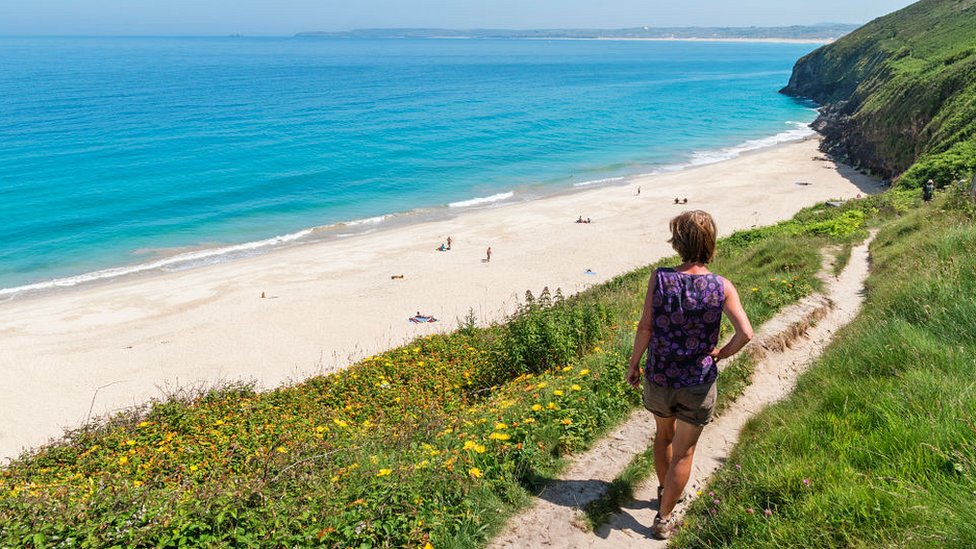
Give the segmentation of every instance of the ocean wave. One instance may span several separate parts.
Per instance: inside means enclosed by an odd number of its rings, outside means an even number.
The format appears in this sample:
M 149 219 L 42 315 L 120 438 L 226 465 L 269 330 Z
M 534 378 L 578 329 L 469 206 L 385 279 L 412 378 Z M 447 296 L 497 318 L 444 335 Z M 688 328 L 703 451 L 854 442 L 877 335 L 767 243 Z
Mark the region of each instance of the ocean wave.
M 342 225 L 351 226 L 366 225 L 373 224 L 377 224 L 387 220 L 395 216 L 394 214 L 388 214 L 346 222 Z
M 574 184 L 573 187 L 584 187 L 603 184 L 619 181 L 626 179 L 626 178 L 621 176 L 619 177 L 611 177 L 599 179 L 580 182 Z
M 486 197 L 482 197 L 456 202 L 450 203 L 447 205 L 451 208 L 463 208 L 488 204 L 505 200 L 514 197 L 514 191 L 507 191 L 509 192 L 500 193 Z
M 794 124 L 794 128 L 768 137 L 749 140 L 735 146 L 721 149 L 705 151 L 694 151 L 688 164 L 678 165 L 669 171 L 679 170 L 685 167 L 711 164 L 738 157 L 745 153 L 771 147 L 783 143 L 804 139 L 816 133 L 807 123 L 797 122 L 788 122 Z
M 86 283 L 110 279 L 153 270 L 170 270 L 174 271 L 219 262 L 224 259 L 295 241 L 312 234 L 313 229 L 306 229 L 296 232 L 266 239 L 228 246 L 187 252 L 144 263 L 95 271 L 75 276 L 61 278 L 25 285 L 0 289 L 0 298 L 10 299 L 21 293 L 41 291 L 57 288 L 66 288 Z

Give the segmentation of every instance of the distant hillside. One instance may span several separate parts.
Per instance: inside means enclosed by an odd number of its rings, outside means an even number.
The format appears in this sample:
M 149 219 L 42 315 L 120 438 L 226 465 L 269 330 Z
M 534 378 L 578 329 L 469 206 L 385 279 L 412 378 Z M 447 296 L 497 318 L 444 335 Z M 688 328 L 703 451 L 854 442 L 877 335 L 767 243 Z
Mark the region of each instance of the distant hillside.
M 824 151 L 889 177 L 902 176 L 902 184 L 913 186 L 931 177 L 944 185 L 951 178 L 971 175 L 976 168 L 976 0 L 923 0 L 901 10 L 875 20 L 830 45 L 820 48 L 798 61 L 784 93 L 811 98 L 825 106 L 815 126 L 825 134 Z
M 523 30 L 495 29 L 443 29 L 421 28 L 365 29 L 337 32 L 303 32 L 295 35 L 299 37 L 337 38 L 459 38 L 482 39 L 662 39 L 770 39 L 833 40 L 855 29 L 857 25 L 827 23 L 810 26 L 764 27 L 640 27 L 620 29 L 545 29 Z

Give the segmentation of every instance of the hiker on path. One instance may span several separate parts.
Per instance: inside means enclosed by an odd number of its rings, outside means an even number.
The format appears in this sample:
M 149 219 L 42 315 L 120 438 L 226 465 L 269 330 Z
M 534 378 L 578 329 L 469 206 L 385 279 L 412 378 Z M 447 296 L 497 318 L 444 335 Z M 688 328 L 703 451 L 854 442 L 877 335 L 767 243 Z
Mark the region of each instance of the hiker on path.
M 923 201 L 927 202 L 931 201 L 934 195 L 935 185 L 934 187 L 934 182 L 931 178 L 923 185 Z
M 716 399 L 717 362 L 736 354 L 753 337 L 752 327 L 732 283 L 707 269 L 706 265 L 713 259 L 717 232 L 712 217 L 706 212 L 697 210 L 682 213 L 670 221 L 671 238 L 669 242 L 681 258 L 682 264 L 674 268 L 658 268 L 650 278 L 626 379 L 635 389 L 641 386 L 641 357 L 647 352 L 643 386 L 643 404 L 655 417 L 654 461 L 659 484 L 658 492 L 659 510 L 652 526 L 652 534 L 661 539 L 668 539 L 675 529 L 676 519 L 673 511 L 689 479 L 696 445 L 704 426 L 710 422 Z M 727 315 L 736 333 L 725 346 L 717 350 L 722 312 Z

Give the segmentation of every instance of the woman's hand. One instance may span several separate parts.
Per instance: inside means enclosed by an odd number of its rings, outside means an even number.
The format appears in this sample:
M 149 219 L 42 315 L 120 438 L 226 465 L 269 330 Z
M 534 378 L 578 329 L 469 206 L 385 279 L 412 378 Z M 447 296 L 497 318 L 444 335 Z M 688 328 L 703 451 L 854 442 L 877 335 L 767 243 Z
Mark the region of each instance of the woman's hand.
M 641 377 L 640 366 L 633 364 L 631 364 L 628 369 L 626 377 L 629 384 L 636 389 L 640 386 Z

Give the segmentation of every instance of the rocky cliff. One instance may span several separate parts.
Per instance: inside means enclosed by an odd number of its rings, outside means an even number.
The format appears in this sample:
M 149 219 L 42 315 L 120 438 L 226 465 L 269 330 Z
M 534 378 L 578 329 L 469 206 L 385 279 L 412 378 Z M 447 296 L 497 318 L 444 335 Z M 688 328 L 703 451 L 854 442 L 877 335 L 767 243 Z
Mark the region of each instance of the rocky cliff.
M 903 9 L 873 21 L 833 43 L 818 49 L 799 60 L 783 93 L 813 99 L 822 105 L 821 114 L 813 126 L 825 136 L 823 150 L 837 158 L 868 169 L 883 177 L 898 177 L 901 184 L 915 186 L 931 176 L 944 185 L 953 177 L 963 177 L 976 170 L 976 0 L 922 0 Z

